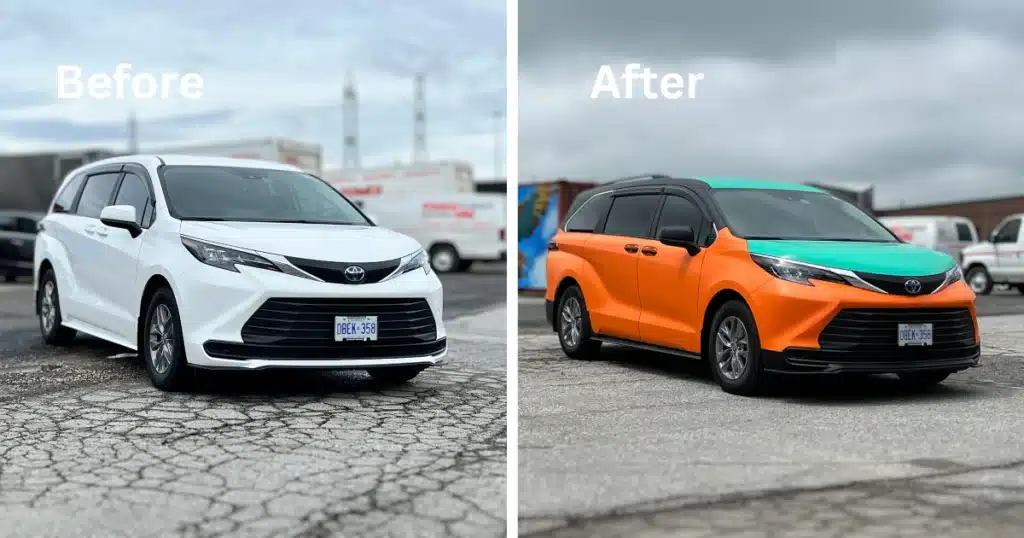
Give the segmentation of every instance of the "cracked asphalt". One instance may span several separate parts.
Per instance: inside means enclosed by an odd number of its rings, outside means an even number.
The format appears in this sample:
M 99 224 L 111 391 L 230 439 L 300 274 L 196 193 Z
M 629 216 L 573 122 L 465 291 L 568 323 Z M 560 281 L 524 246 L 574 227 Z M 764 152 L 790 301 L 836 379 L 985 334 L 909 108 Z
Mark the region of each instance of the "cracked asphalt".
M 713 383 L 703 365 L 651 353 L 612 348 L 597 361 L 573 361 L 562 356 L 553 333 L 520 335 L 519 527 L 521 536 L 550 537 L 914 537 L 1024 537 L 1024 443 L 1024 316 L 982 318 L 983 366 L 958 374 L 934 390 L 914 394 L 900 389 L 892 378 L 876 377 L 788 380 L 762 399 L 728 396 Z
M 362 372 L 212 372 L 202 377 L 194 393 L 169 395 L 151 388 L 139 361 L 119 347 L 82 337 L 69 350 L 56 350 L 41 344 L 26 289 L 0 288 L 0 537 L 157 537 L 366 536 L 371 537 L 500 536 L 505 534 L 506 450 L 506 347 L 497 338 L 450 334 L 449 364 L 429 370 L 400 388 L 378 385 Z M 453 289 L 446 319 L 494 306 L 485 291 L 504 284 L 504 273 L 446 276 L 446 292 Z

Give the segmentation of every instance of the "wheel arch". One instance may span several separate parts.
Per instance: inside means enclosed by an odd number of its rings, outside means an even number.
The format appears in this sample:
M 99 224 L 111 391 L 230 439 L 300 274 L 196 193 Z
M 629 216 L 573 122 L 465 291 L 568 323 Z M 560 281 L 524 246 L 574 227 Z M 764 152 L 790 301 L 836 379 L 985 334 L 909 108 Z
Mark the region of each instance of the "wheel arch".
M 143 344 L 144 320 L 146 309 L 150 301 L 157 290 L 166 287 L 173 292 L 173 287 L 168 279 L 158 272 L 150 276 L 141 294 L 136 325 L 136 343 L 141 353 Z
M 580 288 L 582 294 L 582 288 L 574 276 L 565 276 L 559 282 L 556 288 L 553 298 L 553 307 L 555 310 L 555 315 L 552 316 L 552 329 L 557 331 L 557 319 L 558 321 L 557 309 L 563 294 L 568 288 L 574 285 Z
M 50 258 L 44 258 L 40 263 L 34 278 L 35 286 L 34 284 L 35 297 L 34 301 L 35 305 L 35 313 L 38 317 L 40 313 L 41 307 L 39 299 L 39 289 L 38 284 L 47 270 L 53 270 L 53 265 L 49 259 Z
M 716 292 L 709 301 L 704 311 L 701 328 L 700 348 L 699 352 L 703 358 L 707 358 L 706 352 L 709 348 L 711 326 L 710 325 L 715 315 L 720 308 L 729 301 L 736 300 L 741 302 L 749 308 L 753 312 L 749 301 L 738 291 L 732 288 L 727 287 Z

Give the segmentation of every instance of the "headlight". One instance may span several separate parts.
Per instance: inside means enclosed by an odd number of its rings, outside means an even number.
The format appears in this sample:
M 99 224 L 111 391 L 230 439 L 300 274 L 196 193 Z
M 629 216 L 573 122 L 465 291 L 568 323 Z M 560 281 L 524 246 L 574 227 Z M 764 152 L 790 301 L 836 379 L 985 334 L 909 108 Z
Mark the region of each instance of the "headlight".
M 212 244 L 183 236 L 181 240 L 186 249 L 199 261 L 208 265 L 235 272 L 239 272 L 237 265 L 243 265 L 272 271 L 281 272 L 280 268 L 272 262 L 256 254 Z
M 416 252 L 404 258 L 403 259 L 400 265 L 401 268 L 400 275 L 417 269 L 422 269 L 425 274 L 429 274 L 431 271 L 431 267 L 429 263 L 429 257 L 424 250 L 421 249 Z
M 844 277 L 834 272 L 825 269 L 807 265 L 780 258 L 769 257 L 751 254 L 753 261 L 768 272 L 777 278 L 795 283 L 812 286 L 811 279 L 816 280 L 847 284 L 849 283 Z
M 936 293 L 949 286 L 950 285 L 963 279 L 963 275 L 961 267 L 958 265 L 954 265 L 953 267 L 946 271 L 943 283 L 932 293 Z

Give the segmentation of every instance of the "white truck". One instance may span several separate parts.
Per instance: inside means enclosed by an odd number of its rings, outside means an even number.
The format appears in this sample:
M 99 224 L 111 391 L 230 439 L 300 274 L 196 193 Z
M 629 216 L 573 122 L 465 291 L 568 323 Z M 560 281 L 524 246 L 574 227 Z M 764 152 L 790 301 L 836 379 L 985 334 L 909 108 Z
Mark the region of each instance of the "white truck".
M 988 295 L 996 284 L 1009 285 L 1024 294 L 1024 233 L 1022 233 L 1022 222 L 1024 222 L 1024 213 L 1007 216 L 989 235 L 987 240 L 963 249 L 961 263 L 966 282 L 977 295 Z
M 419 241 L 428 252 L 432 268 L 439 273 L 459 272 L 468 270 L 474 262 L 503 261 L 506 256 L 506 197 L 499 194 L 453 193 L 448 194 L 410 193 L 406 194 L 379 196 L 353 200 L 379 225 L 408 235 Z
M 364 200 L 413 193 L 473 193 L 476 189 L 472 164 L 460 161 L 447 160 L 432 162 L 359 169 L 339 169 L 325 171 L 322 177 L 349 198 Z
M 877 219 L 902 240 L 909 243 L 946 253 L 959 260 L 963 249 L 978 242 L 978 234 L 974 223 L 966 217 L 948 216 L 885 216 Z
M 293 165 L 311 174 L 319 176 L 322 174 L 322 159 L 323 149 L 321 145 L 301 142 L 282 138 L 268 137 L 269 138 L 219 142 L 171 147 L 146 149 L 152 153 L 166 153 L 247 159 L 255 159 Z

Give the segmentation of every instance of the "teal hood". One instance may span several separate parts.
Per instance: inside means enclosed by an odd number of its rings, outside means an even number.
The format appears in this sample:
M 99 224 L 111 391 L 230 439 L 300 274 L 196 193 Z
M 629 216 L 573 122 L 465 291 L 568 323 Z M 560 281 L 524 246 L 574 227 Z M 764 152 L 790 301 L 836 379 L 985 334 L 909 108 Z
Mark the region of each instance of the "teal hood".
M 949 255 L 923 247 L 901 243 L 882 243 L 826 241 L 780 240 L 747 240 L 750 253 L 789 259 L 798 262 L 845 270 L 895 276 L 928 276 L 945 272 L 956 265 L 955 260 Z

